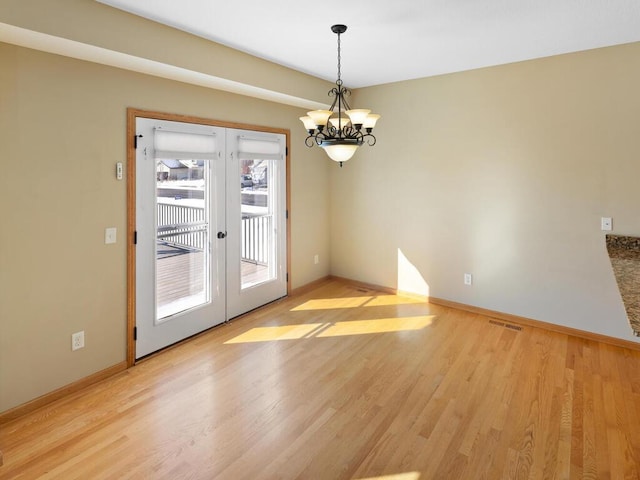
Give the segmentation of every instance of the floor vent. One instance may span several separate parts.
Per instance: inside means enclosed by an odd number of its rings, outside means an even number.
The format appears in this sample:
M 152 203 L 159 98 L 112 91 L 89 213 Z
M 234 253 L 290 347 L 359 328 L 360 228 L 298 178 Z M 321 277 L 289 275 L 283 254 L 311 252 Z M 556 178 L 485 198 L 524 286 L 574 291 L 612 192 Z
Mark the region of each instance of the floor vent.
M 495 320 L 489 319 L 489 323 L 494 325 L 503 327 L 518 331 L 522 331 L 522 327 L 518 325 L 510 324 Z

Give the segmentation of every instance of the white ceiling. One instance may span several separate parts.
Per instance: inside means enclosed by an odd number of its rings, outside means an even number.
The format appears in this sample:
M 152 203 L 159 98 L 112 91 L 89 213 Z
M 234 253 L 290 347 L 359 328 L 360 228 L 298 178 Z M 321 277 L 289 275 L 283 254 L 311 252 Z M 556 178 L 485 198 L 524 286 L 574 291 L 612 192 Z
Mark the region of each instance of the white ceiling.
M 342 35 L 342 78 L 347 86 L 355 88 L 478 68 L 625 43 L 640 41 L 640 0 L 349 0 L 341 2 L 314 2 L 295 0 L 180 0 L 96 0 L 102 3 L 172 26 L 251 54 L 330 81 L 335 81 L 337 72 L 337 36 L 330 31 L 331 24 L 342 23 L 348 25 L 348 31 Z

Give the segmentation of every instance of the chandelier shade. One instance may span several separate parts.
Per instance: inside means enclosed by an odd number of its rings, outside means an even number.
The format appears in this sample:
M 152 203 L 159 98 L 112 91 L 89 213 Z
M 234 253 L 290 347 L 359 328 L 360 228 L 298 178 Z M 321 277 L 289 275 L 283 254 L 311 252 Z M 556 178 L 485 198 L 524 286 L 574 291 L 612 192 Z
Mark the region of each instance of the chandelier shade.
M 376 139 L 372 132 L 380 115 L 371 113 L 370 109 L 351 109 L 346 99 L 352 92 L 343 85 L 341 77 L 341 52 L 340 35 L 348 29 L 345 25 L 332 25 L 331 30 L 338 35 L 338 73 L 335 87 L 330 90 L 328 95 L 334 97 L 330 110 L 317 110 L 308 112 L 306 116 L 300 117 L 308 134 L 305 143 L 309 148 L 315 145 L 322 147 L 330 158 L 341 165 L 351 158 L 359 147 L 365 143 L 372 146 L 376 143 Z
M 371 111 L 367 109 L 355 109 L 346 111 L 346 115 L 347 114 L 351 120 L 352 124 L 357 125 L 363 125 L 368 115 Z
M 308 112 L 308 115 L 312 120 L 317 127 L 323 126 L 327 125 L 329 119 L 334 112 L 330 110 L 317 110 L 315 111 Z
M 353 142 L 338 140 L 328 140 L 321 143 L 320 145 L 332 160 L 342 163 L 350 159 L 355 153 L 359 145 Z

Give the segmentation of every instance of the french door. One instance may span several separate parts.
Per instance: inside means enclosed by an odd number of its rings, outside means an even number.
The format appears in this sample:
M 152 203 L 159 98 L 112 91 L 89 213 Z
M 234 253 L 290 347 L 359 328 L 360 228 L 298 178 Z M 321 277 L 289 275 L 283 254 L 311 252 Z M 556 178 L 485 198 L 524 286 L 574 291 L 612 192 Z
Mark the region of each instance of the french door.
M 286 295 L 286 172 L 285 135 L 136 117 L 136 281 L 135 322 L 136 330 L 135 359 L 140 358 L 271 301 Z
M 232 318 L 286 295 L 287 286 L 286 273 L 286 187 L 285 136 L 242 130 L 226 129 L 227 159 L 227 179 L 226 208 L 228 229 L 227 244 L 227 318 Z

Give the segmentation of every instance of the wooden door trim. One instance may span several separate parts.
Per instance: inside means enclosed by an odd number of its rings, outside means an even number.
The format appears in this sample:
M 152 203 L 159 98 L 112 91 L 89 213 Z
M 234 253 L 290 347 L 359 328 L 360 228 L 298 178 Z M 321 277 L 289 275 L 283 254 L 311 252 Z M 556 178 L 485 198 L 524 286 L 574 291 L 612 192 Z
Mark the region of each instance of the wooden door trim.
M 269 133 L 284 134 L 286 141 L 286 154 L 285 158 L 286 172 L 285 186 L 286 190 L 286 243 L 286 271 L 291 272 L 291 241 L 290 174 L 290 130 L 286 129 L 224 121 L 192 116 L 145 110 L 134 108 L 127 108 L 127 115 L 126 141 L 127 149 L 127 328 L 127 344 L 126 348 L 127 356 L 127 367 L 135 365 L 135 348 L 134 331 L 136 324 L 136 257 L 135 242 L 136 220 L 136 151 L 135 147 L 136 121 L 137 117 L 197 124 Z M 291 276 L 287 272 L 287 295 L 291 295 Z

